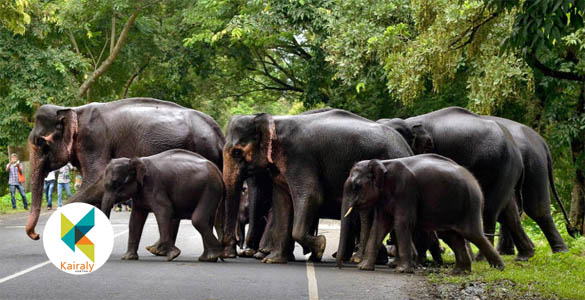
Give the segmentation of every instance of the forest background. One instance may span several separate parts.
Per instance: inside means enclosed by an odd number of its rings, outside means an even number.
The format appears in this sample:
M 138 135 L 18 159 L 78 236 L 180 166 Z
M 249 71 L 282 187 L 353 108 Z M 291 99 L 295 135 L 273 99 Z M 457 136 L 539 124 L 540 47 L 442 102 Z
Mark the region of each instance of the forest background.
M 371 119 L 414 116 L 452 105 L 463 106 L 477 113 L 501 116 L 521 122 L 535 129 L 546 138 L 553 154 L 555 181 L 565 207 L 570 208 L 571 224 L 583 233 L 585 229 L 585 154 L 585 0 L 387 0 L 281 0 L 277 1 L 237 0 L 140 0 L 0 0 L 0 154 L 25 146 L 36 109 L 46 103 L 75 107 L 91 102 L 106 102 L 128 97 L 151 97 L 174 102 L 210 114 L 224 128 L 232 115 L 265 112 L 273 114 L 293 114 L 319 107 L 343 108 Z M 0 174 L 0 195 L 7 192 L 7 173 Z M 9 156 L 0 155 L 0 165 L 6 165 Z

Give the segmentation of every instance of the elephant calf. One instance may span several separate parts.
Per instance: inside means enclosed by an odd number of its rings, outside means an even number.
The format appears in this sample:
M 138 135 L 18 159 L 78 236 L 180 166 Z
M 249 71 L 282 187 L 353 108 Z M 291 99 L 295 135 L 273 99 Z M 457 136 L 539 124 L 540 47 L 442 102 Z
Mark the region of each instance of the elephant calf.
M 360 217 L 373 216 L 370 230 L 366 230 L 367 234 L 366 252 L 363 261 L 357 266 L 363 270 L 373 270 L 378 246 L 389 231 L 393 228 L 396 234 L 399 256 L 397 270 L 401 272 L 413 272 L 412 244 L 413 230 L 439 231 L 444 241 L 455 251 L 456 263 L 453 273 L 471 272 L 471 259 L 465 244 L 465 238 L 475 244 L 486 256 L 491 266 L 504 269 L 504 262 L 484 235 L 482 224 L 483 197 L 479 184 L 469 171 L 447 158 L 434 154 L 425 154 L 410 157 L 388 160 L 372 160 L 362 161 L 354 165 L 344 186 L 343 206 L 347 211 L 345 215 L 349 215 L 354 207 L 360 210 Z M 346 237 L 341 236 L 338 251 L 343 251 Z M 337 264 L 341 267 L 341 261 L 338 253 Z M 342 222 L 342 233 L 344 225 L 348 222 Z
M 132 198 L 134 203 L 130 218 L 128 247 L 126 253 L 122 256 L 122 260 L 134 260 L 138 259 L 137 251 L 143 227 L 149 212 L 154 212 L 159 227 L 160 239 L 156 247 L 160 254 L 166 254 L 168 261 L 172 260 L 180 254 L 180 250 L 174 245 L 179 224 L 181 219 L 191 219 L 194 226 L 202 236 L 204 251 L 199 258 L 200 261 L 216 261 L 221 252 L 220 243 L 214 235 L 212 230 L 218 206 L 224 196 L 224 186 L 221 172 L 214 164 L 200 155 L 189 151 L 176 149 L 141 158 L 123 158 L 113 159 L 106 167 L 104 178 L 105 192 L 102 201 L 102 210 L 108 217 L 114 204 Z

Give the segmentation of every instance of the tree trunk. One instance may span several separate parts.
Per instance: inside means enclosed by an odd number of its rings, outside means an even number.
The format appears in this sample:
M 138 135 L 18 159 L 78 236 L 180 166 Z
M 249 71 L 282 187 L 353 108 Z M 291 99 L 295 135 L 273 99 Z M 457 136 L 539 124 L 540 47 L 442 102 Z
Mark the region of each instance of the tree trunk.
M 135 21 L 137 16 L 140 11 L 139 7 L 130 17 L 126 23 L 119 37 L 113 50 L 106 59 L 86 80 L 80 87 L 78 91 L 78 97 L 82 97 L 97 79 L 112 65 L 117 56 L 120 52 L 123 45 L 128 35 L 129 30 Z
M 571 146 L 573 161 L 576 167 L 576 171 L 572 195 L 570 218 L 573 226 L 582 234 L 585 232 L 585 171 L 585 167 L 583 164 L 583 158 L 585 147 L 585 130 L 581 129 L 571 142 Z M 581 91 L 576 111 L 577 116 L 585 116 L 585 80 L 581 86 Z

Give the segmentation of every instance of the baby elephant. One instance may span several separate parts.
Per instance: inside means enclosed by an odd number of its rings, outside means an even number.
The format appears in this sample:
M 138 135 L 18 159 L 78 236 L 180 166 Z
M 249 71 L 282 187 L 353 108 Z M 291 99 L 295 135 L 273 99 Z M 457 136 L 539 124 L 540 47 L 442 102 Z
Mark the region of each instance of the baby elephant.
M 158 224 L 160 239 L 157 245 L 158 251 L 165 253 L 169 262 L 180 254 L 180 250 L 174 245 L 179 224 L 181 219 L 191 219 L 192 223 L 202 236 L 204 251 L 199 258 L 200 261 L 216 261 L 221 252 L 220 243 L 214 235 L 212 230 L 217 208 L 224 196 L 224 185 L 220 170 L 212 163 L 198 154 L 184 150 L 170 150 L 152 156 L 132 159 L 124 158 L 114 159 L 107 165 L 104 176 L 105 192 L 102 201 L 101 209 L 108 217 L 114 204 L 132 198 L 133 204 L 129 226 L 129 235 L 127 252 L 122 256 L 122 260 L 134 260 L 138 259 L 137 251 L 143 228 L 149 212 L 154 212 Z
M 370 230 L 361 230 L 367 234 L 365 259 L 357 266 L 364 270 L 373 270 L 378 246 L 391 229 L 395 230 L 399 254 L 397 268 L 401 272 L 413 272 L 412 244 L 413 230 L 438 231 L 441 237 L 453 250 L 456 257 L 455 274 L 471 271 L 471 258 L 466 247 L 465 238 L 475 244 L 485 255 L 491 266 L 503 269 L 505 264 L 484 235 L 482 224 L 483 197 L 479 184 L 469 171 L 447 158 L 433 154 L 424 154 L 415 156 L 382 161 L 378 160 L 362 161 L 355 164 L 344 186 L 343 205 L 343 212 L 347 218 L 354 207 L 360 211 L 360 217 L 364 218 L 369 216 L 370 220 L 362 220 L 362 224 L 368 224 Z M 346 222 L 342 222 L 339 250 L 342 248 L 344 226 Z M 337 264 L 342 266 L 338 255 Z

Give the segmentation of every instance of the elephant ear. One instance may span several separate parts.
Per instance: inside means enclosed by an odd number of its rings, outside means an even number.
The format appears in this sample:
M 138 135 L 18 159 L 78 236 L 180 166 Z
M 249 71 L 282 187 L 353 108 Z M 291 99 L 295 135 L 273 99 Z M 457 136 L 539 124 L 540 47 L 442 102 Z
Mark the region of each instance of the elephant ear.
M 70 109 L 63 109 L 57 111 L 57 121 L 62 127 L 63 142 L 65 145 L 67 153 L 72 154 L 73 142 L 78 131 L 78 121 L 77 114 L 74 110 Z
M 146 177 L 147 173 L 146 167 L 143 161 L 139 158 L 132 158 L 130 161 L 130 166 L 129 176 L 133 175 L 132 172 L 136 178 L 136 180 L 140 186 L 143 186 L 145 177 Z
M 380 160 L 375 159 L 370 161 L 368 165 L 372 174 L 373 174 L 373 178 L 374 182 L 379 189 L 383 189 L 384 185 L 385 178 L 388 170 L 387 169 L 382 163 Z
M 414 135 L 413 143 L 411 147 L 416 154 L 433 153 L 434 151 L 434 143 L 432 138 L 429 134 L 424 128 L 422 124 L 418 124 L 411 127 Z
M 273 163 L 272 154 L 272 144 L 276 137 L 276 133 L 274 121 L 271 115 L 264 113 L 262 113 L 257 115 L 254 119 L 254 123 L 256 127 L 256 131 L 260 134 L 260 148 L 262 153 L 266 153 L 266 156 L 269 163 Z

